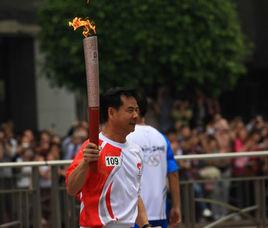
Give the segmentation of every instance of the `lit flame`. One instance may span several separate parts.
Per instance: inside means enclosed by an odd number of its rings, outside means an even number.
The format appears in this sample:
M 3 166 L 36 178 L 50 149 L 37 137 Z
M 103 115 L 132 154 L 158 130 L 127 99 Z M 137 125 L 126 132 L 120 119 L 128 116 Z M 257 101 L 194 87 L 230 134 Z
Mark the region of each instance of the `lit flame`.
M 93 31 L 93 34 L 96 34 L 96 26 L 91 22 L 87 19 L 85 20 L 80 19 L 82 18 L 75 17 L 72 22 L 69 22 L 69 26 L 74 28 L 74 30 L 78 29 L 79 27 L 83 27 L 83 33 L 84 37 L 88 37 Z

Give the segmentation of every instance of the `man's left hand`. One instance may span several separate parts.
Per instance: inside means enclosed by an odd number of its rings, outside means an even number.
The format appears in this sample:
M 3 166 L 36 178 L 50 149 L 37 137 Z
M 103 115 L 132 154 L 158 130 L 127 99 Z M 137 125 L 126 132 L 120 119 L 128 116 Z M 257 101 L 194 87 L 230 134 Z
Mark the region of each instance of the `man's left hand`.
M 181 215 L 180 208 L 174 207 L 172 207 L 170 211 L 169 218 L 169 223 L 171 227 L 174 227 L 181 222 Z

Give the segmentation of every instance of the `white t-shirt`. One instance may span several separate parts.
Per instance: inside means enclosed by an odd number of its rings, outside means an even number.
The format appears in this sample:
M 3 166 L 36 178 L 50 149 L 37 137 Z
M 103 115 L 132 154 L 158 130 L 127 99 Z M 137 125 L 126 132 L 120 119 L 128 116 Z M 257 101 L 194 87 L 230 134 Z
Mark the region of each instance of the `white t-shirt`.
M 166 205 L 167 183 L 167 173 L 174 172 L 178 170 L 174 156 L 168 141 L 159 131 L 152 127 L 147 125 L 136 125 L 135 131 L 128 135 L 127 138 L 128 141 L 133 142 L 139 145 L 142 149 L 144 157 L 143 160 L 143 174 L 141 180 L 141 194 L 147 213 L 149 220 L 159 220 L 166 219 Z
M 19 174 L 17 181 L 17 186 L 20 188 L 29 188 L 31 185 L 31 179 L 32 171 L 32 167 L 24 166 L 26 167 L 22 167 Z M 19 157 L 19 158 L 16 159 L 16 162 L 23 162 L 23 159 Z
M 140 191 L 140 183 L 142 172 L 142 153 L 140 147 L 136 144 L 127 142 L 122 144 L 112 141 L 100 133 L 99 138 L 99 144 L 101 147 L 100 156 L 98 162 L 98 167 L 95 172 L 89 171 L 87 177 L 86 181 L 79 195 L 81 201 L 80 220 L 80 227 L 94 227 L 98 226 L 111 227 L 131 227 L 135 222 L 138 213 L 137 204 Z M 79 150 L 73 162 L 67 171 L 66 175 L 68 183 L 68 177 L 75 168 L 81 161 L 83 156 L 82 152 L 89 142 L 87 140 Z

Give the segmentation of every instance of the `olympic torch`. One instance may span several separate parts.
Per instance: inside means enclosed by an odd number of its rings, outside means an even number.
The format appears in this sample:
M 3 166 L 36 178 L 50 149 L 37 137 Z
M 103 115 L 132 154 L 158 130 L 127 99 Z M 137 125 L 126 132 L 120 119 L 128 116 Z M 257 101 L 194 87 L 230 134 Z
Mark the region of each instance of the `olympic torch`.
M 94 24 L 87 19 L 83 21 L 81 18 L 75 17 L 72 22 L 69 22 L 69 26 L 72 26 L 75 30 L 82 26 L 83 30 L 83 34 L 85 38 L 83 40 L 83 45 L 85 60 L 87 83 L 88 112 L 89 134 L 89 141 L 95 143 L 98 147 L 99 123 L 99 72 L 98 53 L 98 49 L 96 32 L 96 28 Z M 92 168 L 95 169 L 97 168 Z

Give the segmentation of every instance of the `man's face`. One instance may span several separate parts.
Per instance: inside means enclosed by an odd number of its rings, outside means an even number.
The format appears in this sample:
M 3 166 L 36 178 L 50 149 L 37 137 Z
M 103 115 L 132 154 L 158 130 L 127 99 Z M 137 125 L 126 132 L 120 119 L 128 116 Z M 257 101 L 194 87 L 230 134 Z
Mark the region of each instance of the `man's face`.
M 129 133 L 134 131 L 135 127 L 138 117 L 139 108 L 136 100 L 134 97 L 130 97 L 122 96 L 121 97 L 122 104 L 118 110 L 111 108 L 112 109 L 111 111 L 112 115 L 110 115 L 110 119 L 117 129 L 122 133 L 127 135 Z

